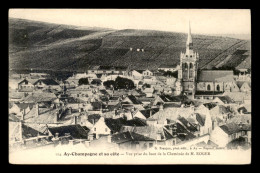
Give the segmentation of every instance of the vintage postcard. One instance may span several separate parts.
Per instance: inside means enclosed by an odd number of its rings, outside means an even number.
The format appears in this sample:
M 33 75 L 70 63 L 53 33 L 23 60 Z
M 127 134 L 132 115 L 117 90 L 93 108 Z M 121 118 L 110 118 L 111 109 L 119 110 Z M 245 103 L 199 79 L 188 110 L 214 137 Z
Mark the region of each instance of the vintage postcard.
M 169 164 L 251 164 L 251 23 L 250 10 L 243 9 L 9 9 L 9 16 L 9 163 L 14 164 Z

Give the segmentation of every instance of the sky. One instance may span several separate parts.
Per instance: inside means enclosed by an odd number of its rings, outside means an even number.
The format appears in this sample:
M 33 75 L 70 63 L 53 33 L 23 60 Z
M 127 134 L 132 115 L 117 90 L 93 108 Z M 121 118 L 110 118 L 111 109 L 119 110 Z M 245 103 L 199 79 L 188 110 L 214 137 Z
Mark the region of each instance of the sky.
M 33 20 L 53 23 L 92 27 L 99 27 L 117 29 L 144 29 L 165 31 L 178 32 L 188 32 L 188 24 L 190 20 L 192 34 L 193 33 L 200 34 L 251 34 L 251 23 L 250 10 L 242 9 L 176 9 L 9 9 L 9 17 Z

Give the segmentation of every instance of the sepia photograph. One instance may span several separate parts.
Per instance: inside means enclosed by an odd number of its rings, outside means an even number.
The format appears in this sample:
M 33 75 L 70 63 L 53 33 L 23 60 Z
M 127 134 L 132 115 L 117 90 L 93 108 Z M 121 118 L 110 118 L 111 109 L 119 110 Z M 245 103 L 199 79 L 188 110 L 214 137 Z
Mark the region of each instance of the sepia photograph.
M 207 164 L 251 164 L 251 9 L 9 9 L 8 20 L 8 60 L 9 64 L 8 107 L 9 164 L 103 164 L 115 165 Z

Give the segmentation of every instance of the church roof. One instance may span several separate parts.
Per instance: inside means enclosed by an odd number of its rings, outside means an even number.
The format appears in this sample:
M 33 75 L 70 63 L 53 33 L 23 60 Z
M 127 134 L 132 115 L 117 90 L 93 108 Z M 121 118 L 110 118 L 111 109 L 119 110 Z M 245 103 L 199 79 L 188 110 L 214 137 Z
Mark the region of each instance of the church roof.
M 198 82 L 230 82 L 234 81 L 233 75 L 233 71 L 229 70 L 231 71 L 221 70 L 202 70 L 204 71 L 200 71 L 198 75 Z

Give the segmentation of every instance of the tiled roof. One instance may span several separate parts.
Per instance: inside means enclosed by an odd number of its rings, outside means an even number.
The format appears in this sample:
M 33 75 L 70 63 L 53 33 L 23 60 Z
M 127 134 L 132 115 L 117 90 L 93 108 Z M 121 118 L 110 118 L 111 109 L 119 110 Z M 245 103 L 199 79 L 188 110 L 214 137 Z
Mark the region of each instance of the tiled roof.
M 149 109 L 141 110 L 139 111 L 147 118 L 149 118 L 151 114 L 151 110 L 152 111 L 152 115 L 153 115 L 159 111 L 159 108 L 153 108 Z
M 48 127 L 49 131 L 54 135 L 57 133 L 59 133 L 59 137 L 61 136 L 65 136 L 66 133 L 69 133 L 71 137 L 72 136 L 75 139 L 88 139 L 88 134 L 86 130 L 81 126 L 77 124 L 77 125 L 60 126 L 58 127 Z
M 234 102 L 230 97 L 226 95 L 227 96 L 218 96 L 218 97 L 223 103 L 227 104 L 234 103 Z
M 194 111 L 190 108 L 165 108 L 167 109 L 160 110 L 152 116 L 147 119 L 148 120 L 153 119 L 158 121 L 160 125 L 161 124 L 164 124 L 164 121 L 167 119 L 176 121 L 177 120 L 179 116 L 186 118 L 190 116 Z
M 24 120 L 25 122 L 44 124 L 49 124 L 56 123 L 57 117 L 57 110 L 55 109 L 48 109 L 44 111 L 46 112 L 40 113 L 37 117 L 36 114 L 36 108 L 33 108 L 29 113 L 25 115 Z
M 204 103 L 203 105 L 210 110 L 211 109 L 215 107 L 216 105 L 217 107 L 217 104 L 213 102 L 209 103 Z
M 119 144 L 117 143 L 122 143 L 132 141 L 154 141 L 154 139 L 147 137 L 143 135 L 142 135 L 132 132 L 126 131 L 128 132 L 123 132 L 116 134 L 112 135 L 112 142 L 116 143 Z
M 58 97 L 53 93 L 41 92 L 36 92 L 31 94 L 30 94 L 26 97 L 24 99 L 25 102 L 40 102 L 47 101 L 51 101 L 56 98 Z
M 138 118 L 133 118 L 135 119 L 127 120 L 124 124 L 124 126 L 146 126 L 146 122 Z
M 233 123 L 229 123 L 221 126 L 219 126 L 223 131 L 229 135 L 236 133 L 242 130 L 249 130 L 251 129 L 250 125 L 242 125 L 242 128 L 240 128 L 239 124 Z
M 113 133 L 118 132 L 119 132 L 121 128 L 125 123 L 127 121 L 122 118 L 115 119 L 109 118 L 105 118 L 105 123 L 108 127 Z
M 204 126 L 205 122 L 205 120 L 200 114 L 196 113 L 196 119 L 198 123 L 202 126 Z
M 201 82 L 230 82 L 234 81 L 233 75 L 233 71 L 217 70 L 203 70 L 202 72 L 201 70 L 199 74 L 198 72 L 198 81 Z
M 131 95 L 128 96 L 128 97 L 131 101 L 133 104 L 142 104 L 142 102 L 138 100 L 135 96 Z
M 198 131 L 196 127 L 188 121 L 186 121 L 188 120 L 183 117 L 179 117 L 178 119 L 190 132 L 194 132 Z
M 25 124 L 22 124 L 22 134 L 23 138 L 37 137 L 39 133 L 39 135 L 44 135 L 44 134 L 30 127 Z
M 35 84 L 41 81 L 43 83 L 47 85 L 58 85 L 60 84 L 55 81 L 56 80 L 51 79 L 40 79 L 33 84 Z
M 28 106 L 31 110 L 35 104 L 36 103 L 18 103 L 16 104 L 21 110 L 22 108 L 22 110 L 27 108 Z
M 218 92 L 219 91 L 197 91 L 196 90 L 195 95 L 199 96 L 197 95 L 221 95 L 224 93 L 222 91 Z
M 22 99 L 24 97 L 24 93 L 20 92 L 13 92 L 9 93 L 9 98 L 16 99 Z
M 20 120 L 17 116 L 13 114 L 9 114 L 9 121 L 16 122 L 20 122 Z
M 188 99 L 187 96 L 178 96 L 164 95 L 160 95 L 159 97 L 165 102 L 180 102 L 184 101 Z
M 160 133 L 162 138 L 161 139 L 161 140 L 165 140 L 172 139 L 173 137 L 163 126 L 159 127 L 155 126 L 145 126 L 141 127 L 138 127 L 124 128 L 123 127 L 122 132 L 128 131 L 136 133 L 156 140 L 157 138 L 157 134 Z

